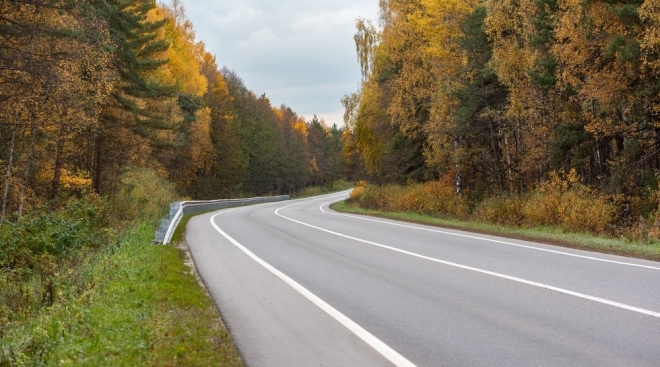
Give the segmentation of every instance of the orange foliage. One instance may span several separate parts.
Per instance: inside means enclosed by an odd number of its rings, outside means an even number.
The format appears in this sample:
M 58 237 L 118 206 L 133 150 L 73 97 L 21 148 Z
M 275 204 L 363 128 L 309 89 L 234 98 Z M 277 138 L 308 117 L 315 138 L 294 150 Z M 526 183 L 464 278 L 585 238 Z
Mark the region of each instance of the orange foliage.
M 444 217 L 465 218 L 469 212 L 467 202 L 464 198 L 457 195 L 450 175 L 446 175 L 440 180 L 405 187 L 397 185 L 378 186 L 372 185 L 356 187 L 351 194 L 351 198 L 358 201 L 361 206 L 369 209 L 384 210 L 399 212 L 413 212 Z

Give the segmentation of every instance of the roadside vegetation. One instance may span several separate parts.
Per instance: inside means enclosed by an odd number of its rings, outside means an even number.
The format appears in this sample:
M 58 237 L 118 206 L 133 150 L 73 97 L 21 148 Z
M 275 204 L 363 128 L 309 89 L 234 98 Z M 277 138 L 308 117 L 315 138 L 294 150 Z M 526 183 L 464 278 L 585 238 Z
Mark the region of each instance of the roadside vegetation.
M 103 366 L 177 365 L 186 366 L 243 366 L 212 300 L 198 282 L 193 270 L 185 262 L 185 254 L 175 246 L 156 246 L 151 244 L 153 236 L 153 216 L 160 216 L 163 208 L 160 202 L 174 197 L 173 189 L 148 190 L 153 183 L 152 171 L 130 176 L 133 189 L 120 192 L 114 197 L 103 200 L 94 195 L 70 199 L 54 208 L 34 211 L 20 221 L 0 223 L 0 366 L 50 365 Z M 142 208 L 129 211 L 132 215 L 117 215 L 110 208 L 129 209 L 126 203 L 139 203 Z
M 127 0 L 16 0 L 0 4 L 0 156 L 0 366 L 49 365 L 158 365 L 241 365 L 209 297 L 184 265 L 185 257 L 176 247 L 150 245 L 154 228 L 169 203 L 186 198 L 194 200 L 321 192 L 343 177 L 342 142 L 343 130 L 314 116 L 307 119 L 285 105 L 273 106 L 265 94 L 258 95 L 249 89 L 235 72 L 221 66 L 197 37 L 181 1 Z
M 363 79 L 357 90 L 344 96 L 345 115 L 344 153 L 349 180 L 370 182 L 355 190 L 351 206 L 436 222 L 441 220 L 481 228 L 544 233 L 542 237 L 573 246 L 587 237 L 601 238 L 591 249 L 657 259 L 660 236 L 660 131 L 658 127 L 660 64 L 660 13 L 657 0 L 588 1 L 524 0 L 519 1 L 393 0 L 380 2 L 377 20 L 357 19 L 354 39 Z
M 617 213 L 617 197 L 606 197 L 579 182 L 579 178 L 573 171 L 566 174 L 552 174 L 550 180 L 542 183 L 538 189 L 528 194 L 493 197 L 474 203 L 456 194 L 451 181 L 443 180 L 408 186 L 392 185 L 378 186 L 360 182 L 351 193 L 348 201 L 333 204 L 332 208 L 342 212 L 377 216 L 411 222 L 544 242 L 563 246 L 660 261 L 660 227 L 656 218 L 652 221 L 642 218 L 632 225 Z
M 307 187 L 293 195 L 292 198 L 303 198 L 320 195 L 348 190 L 355 185 L 344 179 L 332 181 L 331 185 L 315 186 Z

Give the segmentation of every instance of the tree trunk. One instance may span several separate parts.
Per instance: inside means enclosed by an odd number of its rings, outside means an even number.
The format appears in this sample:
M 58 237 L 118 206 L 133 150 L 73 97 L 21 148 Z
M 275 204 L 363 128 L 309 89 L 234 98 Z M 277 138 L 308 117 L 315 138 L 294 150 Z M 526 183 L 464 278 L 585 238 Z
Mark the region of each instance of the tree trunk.
M 34 157 L 34 151 L 36 143 L 37 129 L 36 124 L 32 126 L 30 149 L 27 162 L 20 193 L 19 199 L 18 216 L 18 220 L 20 220 L 22 216 L 24 207 L 25 193 L 28 184 L 30 172 L 31 171 Z
M 101 157 L 102 141 L 102 137 L 98 135 L 95 142 L 94 153 L 94 161 L 93 166 L 94 164 L 93 175 L 93 188 L 96 193 L 99 194 L 101 193 L 101 184 L 102 162 Z
M 61 172 L 63 164 L 63 158 L 62 160 L 64 145 L 65 125 L 62 123 L 58 137 L 57 144 L 55 160 L 54 174 L 52 182 L 52 187 L 51 198 L 54 199 L 59 195 L 59 190 L 61 178 Z
M 490 119 L 488 123 L 491 135 L 492 148 L 494 157 L 494 168 L 498 185 L 499 190 L 500 194 L 504 188 L 504 182 L 501 164 L 501 150 L 499 133 L 495 132 L 492 119 Z M 498 129 L 499 132 L 499 126 Z
M 462 196 L 462 184 L 461 169 L 459 155 L 458 157 L 459 138 L 454 139 L 454 144 L 455 166 L 456 174 L 455 178 L 456 192 L 459 197 Z
M 12 136 L 10 145 L 10 149 L 8 161 L 4 183 L 4 188 L 2 204 L 2 211 L 0 215 L 0 222 L 4 222 L 6 215 L 7 203 L 8 197 L 9 181 L 11 177 L 11 173 L 13 161 L 13 156 L 14 152 L 16 135 L 16 131 L 14 129 L 12 132 Z
M 512 164 L 511 151 L 506 130 L 506 125 L 504 125 L 504 130 L 502 132 L 503 138 L 504 136 L 505 151 L 507 167 L 507 175 L 509 190 L 512 195 L 513 193 L 513 183 Z

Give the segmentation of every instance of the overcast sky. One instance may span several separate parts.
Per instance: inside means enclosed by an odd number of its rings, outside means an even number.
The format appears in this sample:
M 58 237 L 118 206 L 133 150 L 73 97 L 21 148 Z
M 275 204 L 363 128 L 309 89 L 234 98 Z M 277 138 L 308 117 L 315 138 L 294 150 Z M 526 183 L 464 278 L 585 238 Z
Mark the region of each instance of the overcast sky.
M 339 126 L 343 125 L 340 99 L 345 93 L 355 91 L 359 85 L 360 75 L 353 38 L 355 30 L 355 20 L 359 17 L 375 19 L 377 14 L 378 0 L 243 0 L 236 1 L 221 0 L 183 0 L 188 18 L 193 22 L 198 40 L 204 41 L 208 51 L 216 55 L 219 64 L 237 72 L 247 87 L 259 95 L 265 93 L 275 107 L 285 104 L 309 120 L 315 114 L 331 125 L 335 123 Z

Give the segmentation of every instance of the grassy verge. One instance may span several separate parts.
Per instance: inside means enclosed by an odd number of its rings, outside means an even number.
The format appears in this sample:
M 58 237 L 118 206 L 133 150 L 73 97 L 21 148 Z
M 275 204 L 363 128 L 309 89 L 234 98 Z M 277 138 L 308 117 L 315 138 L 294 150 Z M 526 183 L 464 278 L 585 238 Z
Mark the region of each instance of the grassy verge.
M 638 258 L 660 261 L 660 243 L 655 242 L 643 243 L 623 239 L 598 237 L 587 233 L 569 233 L 558 228 L 546 227 L 524 228 L 505 226 L 478 222 L 464 221 L 452 219 L 446 219 L 410 212 L 389 212 L 364 209 L 345 201 L 341 201 L 330 206 L 330 208 L 340 212 L 373 216 L 435 226 L 469 231 L 479 233 L 540 242 L 567 247 Z
M 26 365 L 127 366 L 243 366 L 241 361 L 211 299 L 197 282 L 196 278 L 184 264 L 184 257 L 180 250 L 171 246 L 154 246 L 150 244 L 153 233 L 150 225 L 144 225 L 127 232 L 120 243 L 101 250 L 84 265 L 83 272 L 88 280 L 83 291 L 76 292 L 77 296 L 44 309 L 37 316 L 11 322 L 0 334 L 0 366 Z

